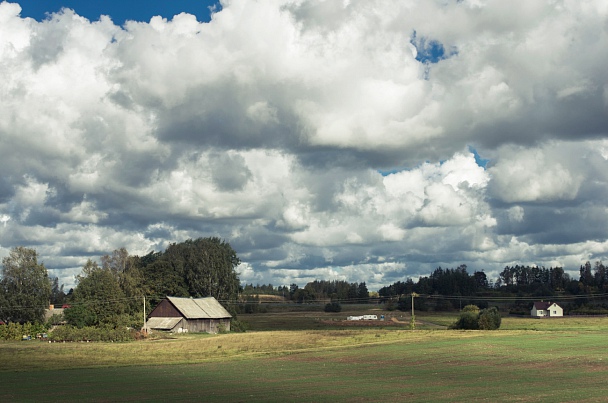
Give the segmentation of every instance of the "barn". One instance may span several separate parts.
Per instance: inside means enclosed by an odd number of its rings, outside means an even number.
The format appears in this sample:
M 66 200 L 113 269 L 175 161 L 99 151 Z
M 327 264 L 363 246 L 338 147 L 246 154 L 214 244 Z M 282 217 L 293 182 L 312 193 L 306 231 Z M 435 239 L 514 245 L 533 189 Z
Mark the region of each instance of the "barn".
M 160 302 L 148 316 L 146 323 L 146 328 L 150 330 L 155 330 L 168 331 L 177 333 L 188 332 L 195 332 L 218 333 L 219 330 L 230 331 L 230 326 L 231 316 L 228 312 L 214 297 L 198 298 L 189 298 L 167 297 Z

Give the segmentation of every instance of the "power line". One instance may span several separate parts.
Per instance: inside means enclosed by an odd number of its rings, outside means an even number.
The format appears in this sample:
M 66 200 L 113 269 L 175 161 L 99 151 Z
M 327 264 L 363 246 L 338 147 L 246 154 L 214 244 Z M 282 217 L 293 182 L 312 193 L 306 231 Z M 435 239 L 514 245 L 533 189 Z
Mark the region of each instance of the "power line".
M 417 297 L 433 300 L 464 301 L 504 301 L 504 302 L 550 300 L 570 301 L 580 299 L 608 299 L 608 293 L 598 293 L 596 294 L 562 295 L 542 296 L 477 296 L 455 295 L 423 294 L 417 294 Z M 274 301 L 254 300 L 229 300 L 221 299 L 217 302 L 235 305 L 260 304 L 270 305 L 277 304 L 320 305 L 330 302 L 336 302 L 344 304 L 358 304 L 388 301 L 397 301 L 407 294 L 405 294 L 386 297 L 367 297 L 335 299 L 328 298 L 308 300 L 300 302 L 289 300 Z M 100 298 L 76 301 L 66 301 L 61 305 L 78 306 L 102 305 L 140 301 L 143 296 L 149 301 L 162 300 L 167 295 L 155 294 L 149 295 L 141 295 L 129 297 L 111 298 Z M 48 305 L 41 306 L 23 305 L 0 305 L 0 309 L 20 310 L 43 309 L 48 309 Z M 259 297 L 259 294 L 251 294 L 250 297 Z
M 482 300 L 505 301 L 527 301 L 550 300 L 562 300 L 591 299 L 599 299 L 608 298 L 608 293 L 602 293 L 600 294 L 588 294 L 548 296 L 470 296 L 448 295 L 420 295 L 429 299 L 461 300 Z

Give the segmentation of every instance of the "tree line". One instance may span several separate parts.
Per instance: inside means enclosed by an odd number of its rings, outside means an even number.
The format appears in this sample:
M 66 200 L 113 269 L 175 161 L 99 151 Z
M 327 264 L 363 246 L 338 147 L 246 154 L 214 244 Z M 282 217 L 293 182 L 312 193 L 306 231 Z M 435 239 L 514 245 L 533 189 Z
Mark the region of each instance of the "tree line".
M 358 283 L 339 280 L 313 280 L 301 288 L 296 284 L 279 286 L 247 284 L 242 288 L 236 268 L 241 262 L 236 253 L 227 242 L 216 237 L 210 237 L 170 244 L 165 251 L 154 251 L 142 256 L 130 255 L 124 247 L 101 257 L 100 263 L 88 259 L 76 279 L 76 286 L 66 294 L 56 278 L 49 277 L 46 267 L 38 261 L 38 253 L 32 248 L 14 247 L 3 260 L 0 284 L 0 322 L 41 322 L 49 302 L 58 305 L 68 304 L 70 308 L 65 311 L 65 320 L 76 326 L 106 326 L 141 323 L 143 313 L 143 296 L 152 296 L 148 306 L 153 305 L 168 295 L 182 297 L 198 297 L 213 296 L 233 310 L 240 295 L 244 295 L 244 300 L 260 294 L 275 294 L 297 303 L 316 301 L 366 303 L 370 301 L 370 293 L 365 282 Z M 608 292 L 608 268 L 601 262 L 580 265 L 579 279 L 571 278 L 561 267 L 505 266 L 494 283 L 481 271 L 468 272 L 465 264 L 452 269 L 439 267 L 428 276 L 421 277 L 416 281 L 410 278 L 380 288 L 374 301 L 388 303 L 387 308 L 411 309 L 411 299 L 403 297 L 415 293 L 425 297 L 415 299 L 415 308 L 424 310 L 432 297 L 434 309 L 454 309 L 472 301 L 472 297 L 521 296 L 581 296 L 574 302 L 579 305 L 591 304 L 587 295 Z M 485 307 L 482 300 L 480 307 Z
M 172 244 L 163 252 L 152 252 L 143 256 L 130 255 L 124 247 L 101 257 L 101 264 L 88 259 L 77 278 L 74 289 L 65 294 L 57 279 L 51 279 L 44 264 L 38 262 L 38 254 L 33 248 L 15 247 L 2 262 L 2 278 L 0 282 L 0 322 L 41 322 L 44 318 L 44 312 L 50 303 L 70 305 L 63 313 L 68 323 L 78 327 L 95 326 L 141 326 L 143 311 L 143 296 L 152 296 L 150 303 L 155 304 L 168 295 L 182 297 L 203 297 L 212 296 L 221 301 L 236 301 L 240 288 L 240 281 L 235 268 L 241 263 L 236 253 L 228 243 L 216 237 L 192 239 Z
M 428 276 L 423 276 L 416 280 L 408 278 L 380 288 L 376 297 L 367 290 L 366 283 L 352 283 L 341 281 L 316 280 L 308 283 L 302 288 L 295 284 L 288 286 L 259 285 L 246 284 L 243 292 L 252 302 L 257 294 L 278 295 L 295 302 L 305 302 L 330 300 L 350 303 L 361 302 L 377 302 L 386 303 L 389 309 L 411 310 L 411 300 L 408 296 L 414 293 L 421 295 L 415 301 L 415 308 L 424 310 L 433 308 L 439 310 L 460 309 L 467 304 L 476 304 L 483 308 L 487 308 L 489 300 L 498 298 L 507 301 L 511 300 L 511 311 L 520 313 L 529 312 L 531 298 L 569 297 L 571 306 L 581 311 L 583 306 L 608 309 L 608 304 L 595 297 L 590 299 L 589 294 L 607 293 L 608 289 L 608 268 L 599 260 L 593 266 L 589 261 L 580 267 L 580 276 L 574 279 L 560 267 L 527 266 L 523 265 L 505 266 L 494 282 L 482 270 L 469 273 L 466 265 L 461 265 L 455 268 L 437 268 Z M 516 297 L 523 298 L 519 302 Z
M 285 300 L 300 303 L 313 301 L 330 300 L 340 302 L 363 303 L 369 302 L 369 292 L 365 282 L 358 283 L 356 282 L 350 283 L 343 280 L 313 280 L 301 288 L 297 284 L 293 283 L 288 286 L 281 286 L 275 287 L 271 284 L 256 285 L 250 284 L 245 284 L 242 294 L 245 300 L 252 300 L 251 297 L 261 295 L 271 295 L 282 296 Z
M 573 278 L 560 267 L 522 266 L 524 265 L 507 266 L 501 271 L 495 282 L 490 281 L 483 271 L 476 271 L 469 275 L 466 265 L 446 269 L 439 267 L 428 276 L 424 276 L 415 281 L 410 278 L 381 288 L 378 292 L 381 300 L 390 304 L 396 302 L 398 309 L 409 310 L 411 306 L 410 298 L 403 297 L 414 293 L 421 295 L 415 302 L 415 309 L 427 310 L 432 302 L 435 310 L 461 309 L 463 305 L 475 302 L 482 307 L 487 307 L 487 301 L 493 299 L 513 300 L 509 305 L 514 313 L 530 312 L 531 298 L 563 298 L 569 301 L 569 308 L 580 313 L 604 310 L 608 313 L 608 303 L 600 294 L 608 292 L 608 268 L 600 261 L 592 265 L 589 261 L 580 266 L 580 278 Z
M 456 296 L 471 296 L 481 292 L 496 291 L 503 291 L 535 295 L 551 296 L 557 293 L 576 294 L 594 293 L 608 291 L 608 269 L 601 262 L 597 262 L 593 268 L 590 262 L 586 262 L 580 269 L 580 277 L 576 279 L 571 277 L 562 267 L 514 266 L 507 266 L 500 272 L 497 280 L 493 284 L 482 270 L 469 274 L 466 265 L 462 265 L 456 268 L 437 268 L 428 276 L 421 277 L 415 282 L 410 278 L 404 281 L 398 281 L 388 286 L 382 287 L 378 292 L 381 297 L 390 297 L 415 292 L 419 294 L 434 294 Z

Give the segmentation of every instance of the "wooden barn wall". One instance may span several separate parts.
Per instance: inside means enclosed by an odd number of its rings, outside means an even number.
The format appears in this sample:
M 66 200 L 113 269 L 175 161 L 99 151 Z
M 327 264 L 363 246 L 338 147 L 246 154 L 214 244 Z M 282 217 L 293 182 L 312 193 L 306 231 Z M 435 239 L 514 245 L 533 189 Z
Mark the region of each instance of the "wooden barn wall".
M 175 307 L 171 302 L 165 299 L 160 302 L 149 315 L 148 317 L 182 317 L 182 315 Z
M 188 329 L 188 332 L 199 332 L 214 333 L 218 333 L 220 328 L 220 324 L 224 324 L 226 331 L 230 331 L 230 319 L 192 319 L 188 320 L 184 320 L 184 327 Z
M 172 332 L 178 332 L 178 329 L 187 327 L 186 326 L 187 322 L 188 321 L 184 318 L 183 318 L 169 331 Z

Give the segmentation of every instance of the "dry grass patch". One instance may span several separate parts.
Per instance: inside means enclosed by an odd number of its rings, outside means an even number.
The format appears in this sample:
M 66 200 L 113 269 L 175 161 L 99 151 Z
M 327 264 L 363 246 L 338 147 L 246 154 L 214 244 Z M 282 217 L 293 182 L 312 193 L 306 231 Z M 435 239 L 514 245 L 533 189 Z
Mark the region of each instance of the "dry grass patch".
M 247 359 L 259 356 L 277 356 L 332 349 L 351 348 L 368 345 L 399 343 L 404 344 L 413 344 L 432 339 L 444 340 L 482 337 L 483 332 L 414 331 L 375 329 L 349 329 L 345 330 L 316 331 L 279 331 L 216 335 L 204 335 L 198 334 L 180 335 L 172 339 L 152 340 L 124 343 L 62 343 L 24 342 L 0 343 L 0 356 L 4 357 L 1 371 L 27 371 L 37 369 L 56 369 L 143 365 L 178 364 Z

